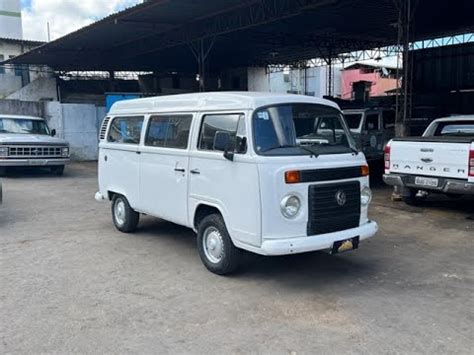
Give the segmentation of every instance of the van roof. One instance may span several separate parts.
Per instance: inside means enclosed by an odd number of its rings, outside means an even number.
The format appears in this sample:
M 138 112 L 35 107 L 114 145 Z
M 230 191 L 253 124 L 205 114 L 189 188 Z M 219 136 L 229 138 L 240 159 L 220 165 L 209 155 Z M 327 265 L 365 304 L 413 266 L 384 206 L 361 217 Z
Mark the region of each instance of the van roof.
M 332 101 L 308 96 L 288 94 L 282 94 L 258 92 L 209 92 L 205 93 L 200 93 L 173 95 L 121 101 L 114 104 L 108 114 L 126 114 L 172 112 L 190 112 L 203 111 L 234 110 L 255 109 L 264 106 L 286 103 L 308 103 L 326 105 L 339 109 L 338 105 Z

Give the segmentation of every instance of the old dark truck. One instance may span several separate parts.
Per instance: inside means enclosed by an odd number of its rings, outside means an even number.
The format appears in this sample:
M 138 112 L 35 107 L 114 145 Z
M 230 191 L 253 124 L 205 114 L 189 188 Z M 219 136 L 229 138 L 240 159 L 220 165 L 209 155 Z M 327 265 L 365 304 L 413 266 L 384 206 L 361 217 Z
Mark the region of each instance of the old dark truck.
M 387 108 L 361 108 L 359 109 L 349 109 L 343 110 L 344 117 L 346 122 L 349 127 L 358 147 L 364 154 L 369 163 L 378 162 L 383 163 L 384 147 L 395 135 L 395 110 Z

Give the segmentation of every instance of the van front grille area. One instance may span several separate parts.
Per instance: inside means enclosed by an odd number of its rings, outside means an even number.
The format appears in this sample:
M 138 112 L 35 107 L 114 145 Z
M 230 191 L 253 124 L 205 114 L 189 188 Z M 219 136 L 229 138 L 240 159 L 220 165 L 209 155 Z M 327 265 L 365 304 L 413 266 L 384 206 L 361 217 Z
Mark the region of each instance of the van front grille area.
M 8 158 L 58 158 L 62 158 L 62 147 L 52 146 L 8 146 Z
M 335 232 L 358 227 L 360 222 L 361 207 L 360 198 L 360 184 L 357 180 L 353 182 L 340 183 L 309 186 L 308 199 L 308 219 L 307 232 L 308 236 Z

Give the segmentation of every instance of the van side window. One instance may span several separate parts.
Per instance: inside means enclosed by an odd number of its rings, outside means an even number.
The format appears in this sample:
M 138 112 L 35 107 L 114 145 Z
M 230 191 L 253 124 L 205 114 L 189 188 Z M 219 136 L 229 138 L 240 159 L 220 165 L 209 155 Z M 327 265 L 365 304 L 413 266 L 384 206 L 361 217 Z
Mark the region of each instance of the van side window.
M 142 116 L 135 117 L 118 117 L 113 120 L 110 128 L 108 138 L 108 142 L 127 144 L 139 144 L 144 117 Z
M 192 119 L 193 115 L 183 115 L 181 116 L 151 116 L 150 119 L 145 140 L 145 146 L 172 148 L 181 149 L 187 149 Z
M 366 117 L 365 128 L 368 132 L 369 131 L 379 130 L 379 114 L 377 113 L 375 114 L 368 114 Z
M 396 115 L 395 111 L 391 110 L 386 110 L 384 111 L 383 112 L 383 123 L 384 129 L 394 128 L 395 127 Z
M 238 128 L 239 128 L 239 138 L 241 134 L 241 130 L 245 130 L 245 125 L 239 127 L 240 118 L 245 116 L 241 114 L 220 114 L 216 115 L 208 115 L 204 116 L 202 123 L 198 145 L 199 150 L 214 151 L 214 139 L 217 132 L 228 132 L 231 137 L 231 144 L 235 147 Z

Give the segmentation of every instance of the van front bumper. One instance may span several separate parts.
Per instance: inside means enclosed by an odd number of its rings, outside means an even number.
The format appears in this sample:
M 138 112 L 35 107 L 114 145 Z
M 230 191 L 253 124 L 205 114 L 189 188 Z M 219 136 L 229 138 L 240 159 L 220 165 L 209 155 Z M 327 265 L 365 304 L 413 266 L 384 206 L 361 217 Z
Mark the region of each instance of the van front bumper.
M 284 255 L 301 253 L 314 251 L 331 249 L 335 242 L 350 239 L 358 236 L 360 241 L 367 239 L 373 236 L 377 233 L 378 229 L 377 223 L 373 221 L 369 221 L 369 222 L 359 227 L 342 231 L 319 235 L 285 239 L 266 240 L 263 242 L 260 250 L 263 255 Z
M 37 159 L 0 159 L 0 167 L 40 167 L 51 166 L 66 165 L 70 163 L 70 158 L 53 159 L 43 158 L 39 158 Z
M 474 183 L 466 181 L 453 179 L 441 178 L 436 178 L 440 181 L 438 187 L 431 187 L 416 185 L 415 182 L 416 175 L 392 174 L 386 174 L 382 177 L 384 181 L 387 185 L 413 188 L 421 190 L 432 191 L 441 193 L 456 194 L 474 194 Z

